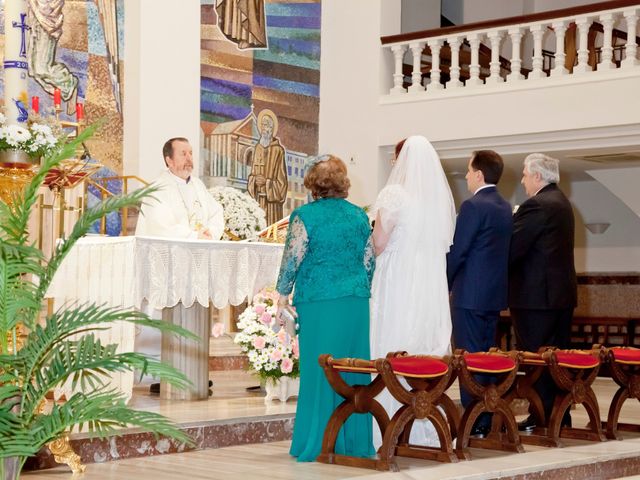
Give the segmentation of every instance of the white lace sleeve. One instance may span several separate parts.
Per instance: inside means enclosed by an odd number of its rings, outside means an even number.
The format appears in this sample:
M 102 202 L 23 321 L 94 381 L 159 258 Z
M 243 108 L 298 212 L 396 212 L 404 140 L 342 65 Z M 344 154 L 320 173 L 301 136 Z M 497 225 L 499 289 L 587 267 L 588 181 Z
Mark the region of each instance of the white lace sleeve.
M 308 242 L 308 238 L 306 229 L 301 219 L 297 216 L 292 215 L 288 230 L 279 274 L 276 289 L 282 295 L 289 295 L 293 289 L 298 269 L 306 253 Z
M 382 223 L 383 231 L 390 232 L 396 224 L 397 218 L 406 202 L 406 193 L 402 186 L 396 184 L 392 184 L 384 187 L 380 192 L 375 203 L 372 214 L 375 218 L 379 218 Z
M 375 250 L 373 242 L 373 237 L 370 235 L 367 241 L 364 254 L 364 264 L 367 275 L 371 284 L 375 268 L 375 263 L 376 259 Z

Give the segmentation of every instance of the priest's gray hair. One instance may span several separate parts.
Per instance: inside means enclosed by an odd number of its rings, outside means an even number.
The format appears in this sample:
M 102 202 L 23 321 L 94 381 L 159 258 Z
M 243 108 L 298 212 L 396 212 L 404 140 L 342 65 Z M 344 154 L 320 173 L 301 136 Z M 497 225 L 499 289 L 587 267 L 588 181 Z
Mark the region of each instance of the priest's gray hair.
M 541 179 L 547 183 L 558 183 L 560 179 L 559 168 L 559 160 L 556 159 L 541 153 L 534 153 L 527 156 L 524 161 L 524 165 L 527 171 L 532 174 L 538 173 L 541 175 Z

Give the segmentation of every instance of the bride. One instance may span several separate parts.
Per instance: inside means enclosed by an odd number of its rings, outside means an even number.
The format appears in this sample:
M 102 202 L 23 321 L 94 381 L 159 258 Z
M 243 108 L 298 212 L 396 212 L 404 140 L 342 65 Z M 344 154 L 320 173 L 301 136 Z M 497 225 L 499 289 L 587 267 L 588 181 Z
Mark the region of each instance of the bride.
M 444 355 L 450 352 L 451 323 L 446 268 L 446 255 L 452 242 L 455 226 L 455 208 L 450 188 L 436 151 L 424 136 L 412 136 L 405 140 L 398 154 L 396 146 L 397 159 L 386 185 L 379 194 L 373 210 L 376 219 L 373 235 L 377 258 L 372 287 L 371 310 L 371 358 L 380 358 L 392 351 L 406 351 L 410 354 Z M 412 444 L 438 446 L 438 439 L 432 424 L 425 420 L 416 420 L 409 438 Z M 382 404 L 391 418 L 400 405 L 385 389 L 376 399 Z M 374 444 L 377 449 L 382 443 L 380 431 L 374 421 Z

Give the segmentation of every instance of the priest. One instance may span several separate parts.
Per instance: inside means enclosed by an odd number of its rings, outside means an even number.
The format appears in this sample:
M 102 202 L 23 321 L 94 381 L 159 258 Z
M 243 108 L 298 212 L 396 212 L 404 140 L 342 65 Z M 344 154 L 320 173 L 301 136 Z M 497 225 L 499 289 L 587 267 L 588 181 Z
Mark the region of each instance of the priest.
M 143 204 L 136 228 L 136 235 L 167 237 L 186 239 L 220 240 L 224 230 L 223 208 L 212 196 L 201 181 L 192 175 L 193 167 L 193 150 L 187 138 L 177 137 L 168 140 L 164 145 L 163 150 L 164 161 L 168 169 L 162 173 L 154 183 L 161 189 Z

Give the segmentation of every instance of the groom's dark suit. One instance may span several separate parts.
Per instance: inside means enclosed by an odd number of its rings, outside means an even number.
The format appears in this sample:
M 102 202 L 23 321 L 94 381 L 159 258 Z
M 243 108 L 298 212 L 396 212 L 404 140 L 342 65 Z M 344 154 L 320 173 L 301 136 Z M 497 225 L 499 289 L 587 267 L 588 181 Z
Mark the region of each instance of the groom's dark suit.
M 470 352 L 485 351 L 495 345 L 496 327 L 500 311 L 507 306 L 509 244 L 512 232 L 512 217 L 510 204 L 501 197 L 495 186 L 488 186 L 477 191 L 474 196 L 462 203 L 457 220 L 453 243 L 447 258 L 447 271 L 451 298 L 454 344 L 456 348 L 462 348 Z M 461 393 L 463 406 L 467 406 L 471 399 L 464 389 Z
M 519 350 L 537 351 L 541 346 L 552 345 L 564 348 L 568 347 L 570 336 L 570 326 L 577 297 L 576 275 L 574 264 L 574 217 L 571 204 L 556 184 L 549 184 L 522 204 L 514 216 L 514 228 L 511 242 L 509 266 L 509 304 Z M 555 395 L 555 387 L 549 377 L 543 377 L 536 386 L 544 404 L 546 415 L 550 413 Z

